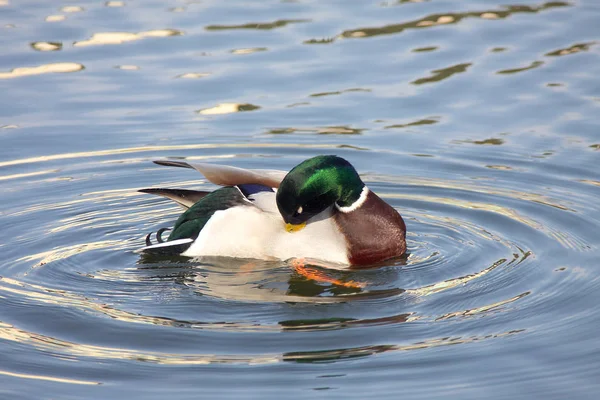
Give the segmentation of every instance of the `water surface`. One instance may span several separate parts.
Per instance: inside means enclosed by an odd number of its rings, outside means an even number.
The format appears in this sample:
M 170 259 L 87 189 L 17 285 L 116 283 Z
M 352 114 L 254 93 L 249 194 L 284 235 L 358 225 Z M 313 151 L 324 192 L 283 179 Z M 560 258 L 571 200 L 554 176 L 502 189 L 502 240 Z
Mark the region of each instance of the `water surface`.
M 489 399 L 520 398 L 597 398 L 600 357 L 599 197 L 600 103 L 600 8 L 594 0 L 562 2 L 440 1 L 133 1 L 24 2 L 0 0 L 0 190 L 2 230 L 0 269 L 0 397 L 25 399 L 132 398 L 302 398 L 341 397 Z M 194 262 L 184 258 L 150 259 L 135 253 L 149 231 L 173 224 L 181 209 L 168 201 L 135 192 L 142 187 L 161 186 L 211 190 L 215 187 L 192 171 L 155 166 L 153 159 L 183 159 L 252 168 L 287 169 L 317 154 L 338 154 L 353 163 L 371 188 L 401 212 L 408 224 L 408 258 L 362 271 L 328 271 L 335 280 L 361 282 L 361 289 L 308 280 L 283 263 L 215 259 Z

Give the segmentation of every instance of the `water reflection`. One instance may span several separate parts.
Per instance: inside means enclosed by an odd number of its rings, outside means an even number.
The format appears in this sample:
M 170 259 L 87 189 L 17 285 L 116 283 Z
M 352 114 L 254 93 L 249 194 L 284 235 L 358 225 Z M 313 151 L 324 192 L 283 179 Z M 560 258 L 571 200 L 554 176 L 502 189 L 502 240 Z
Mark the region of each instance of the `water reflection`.
M 194 353 L 180 354 L 151 351 L 143 351 L 90 345 L 52 338 L 48 336 L 26 331 L 7 324 L 0 324 L 0 337 L 6 340 L 15 342 L 42 350 L 67 356 L 92 357 L 104 360 L 132 360 L 158 364 L 179 365 L 224 364 L 259 364 L 285 362 L 318 362 L 338 360 L 376 355 L 380 353 L 416 350 L 451 345 L 463 344 L 486 340 L 497 339 L 524 332 L 524 329 L 515 329 L 510 331 L 479 336 L 457 336 L 428 339 L 410 344 L 394 344 L 374 345 L 314 351 L 300 351 L 280 353 L 260 354 L 223 354 L 219 355 Z M 98 382 L 78 380 L 73 379 L 71 383 L 90 384 L 96 384 Z M 50 380 L 60 381 L 60 378 L 46 377 Z
M 488 20 L 504 19 L 516 14 L 527 13 L 536 13 L 551 9 L 570 6 L 570 3 L 557 1 L 544 3 L 538 6 L 518 5 L 504 6 L 505 10 L 490 10 L 471 12 L 440 14 L 433 14 L 420 19 L 404 23 L 387 25 L 382 27 L 364 28 L 343 31 L 338 37 L 341 38 L 359 38 L 372 37 L 382 35 L 397 34 L 409 29 L 421 29 L 450 24 L 455 24 L 467 18 L 478 18 Z M 328 43 L 320 40 L 311 39 L 303 42 L 307 44 Z
M 456 74 L 462 73 L 467 71 L 468 67 L 472 66 L 472 63 L 465 63 L 461 64 L 455 65 L 449 67 L 432 71 L 432 76 L 418 79 L 410 83 L 417 85 L 432 83 L 437 82 L 446 79 Z
M 84 8 L 80 6 L 63 6 L 60 11 L 67 13 L 74 13 L 83 12 L 84 10 Z
M 504 139 L 498 138 L 493 138 L 495 137 L 481 140 L 466 140 L 456 141 L 456 143 L 468 143 L 478 145 L 494 145 L 492 146 L 502 145 L 505 143 Z
M 251 54 L 253 53 L 266 51 L 269 50 L 265 47 L 256 47 L 254 48 L 248 48 L 234 49 L 230 51 L 233 54 L 240 55 Z
M 41 51 L 57 51 L 62 49 L 62 43 L 58 42 L 33 42 L 32 41 L 31 46 L 34 50 Z
M 261 108 L 260 106 L 247 103 L 221 103 L 216 106 L 209 108 L 198 110 L 197 109 L 196 113 L 204 115 L 218 115 L 257 110 Z
M 519 300 L 532 293 L 528 291 L 508 299 L 500 301 L 494 303 L 479 307 L 462 311 L 448 313 L 436 318 L 436 322 L 437 321 L 459 317 L 468 317 L 485 313 L 493 311 L 494 312 L 500 312 L 503 307 L 509 304 Z
M 8 72 L 0 72 L 0 79 L 7 79 L 21 77 L 25 76 L 45 74 L 52 73 L 63 73 L 76 72 L 84 69 L 83 64 L 68 62 L 62 63 L 54 63 L 42 65 L 35 67 L 22 67 L 16 68 Z
M 431 0 L 397 0 L 393 2 L 389 2 L 385 1 L 380 4 L 383 8 L 384 7 L 396 6 L 409 3 L 418 3 L 427 2 Z
M 383 127 L 386 129 L 394 129 L 405 128 L 415 126 L 426 125 L 430 125 L 434 124 L 439 123 L 440 118 L 438 117 L 429 117 L 431 118 L 427 118 L 421 119 L 411 122 L 404 124 L 398 124 L 390 125 Z
M 45 375 L 39 375 L 20 373 L 12 372 L 10 371 L 0 370 L 0 375 L 15 377 L 23 379 L 31 379 L 36 380 L 47 381 L 66 384 L 89 385 L 97 385 L 101 384 L 100 382 L 71 379 L 56 377 Z
M 153 30 L 136 33 L 124 32 L 102 32 L 93 34 L 91 38 L 87 40 L 73 42 L 75 47 L 81 47 L 98 45 L 117 44 L 140 40 L 145 38 L 179 36 L 185 34 L 181 31 L 176 29 L 163 29 L 159 30 Z
M 429 52 L 434 51 L 439 49 L 439 47 L 437 46 L 429 46 L 427 47 L 422 47 L 413 49 L 412 52 Z
M 123 70 L 127 70 L 131 71 L 136 70 L 140 70 L 140 67 L 135 65 L 118 65 L 120 66 L 115 66 L 115 68 Z
M 309 97 L 320 97 L 336 95 L 340 95 L 344 93 L 359 92 L 371 92 L 371 90 L 369 89 L 357 88 L 349 88 L 351 89 L 347 89 L 339 91 L 322 92 L 318 93 L 310 94 Z
M 64 21 L 66 18 L 66 16 L 62 15 L 50 15 L 45 18 L 46 23 L 47 22 L 55 22 Z
M 540 61 L 534 61 L 529 65 L 524 67 L 511 69 L 508 69 L 497 71 L 497 74 L 513 74 L 515 73 L 527 71 L 538 67 L 544 64 L 544 62 Z
M 79 152 L 72 152 L 35 157 L 31 157 L 4 161 L 0 161 L 0 167 L 20 165 L 52 161 L 83 158 L 90 157 L 99 157 L 123 154 L 139 153 L 161 151 L 177 151 L 211 149 L 259 149 L 263 148 L 267 149 L 271 148 L 278 149 L 294 148 L 315 149 L 329 149 L 350 148 L 364 150 L 367 148 L 340 144 L 317 144 L 295 143 L 290 144 L 282 143 L 241 143 L 225 143 L 211 144 L 207 143 L 176 145 L 154 145 L 135 147 L 116 148 L 116 149 Z
M 451 345 L 465 344 L 479 341 L 502 338 L 520 333 L 525 332 L 525 329 L 517 329 L 497 334 L 491 334 L 483 336 L 475 336 L 463 337 L 459 336 L 430 339 L 417 343 L 406 345 L 378 345 L 319 351 L 295 352 L 286 353 L 282 356 L 284 361 L 303 362 L 319 362 L 340 360 L 353 358 L 370 356 L 382 353 L 425 349 Z
M 356 135 L 364 132 L 366 130 L 363 128 L 353 128 L 349 126 L 328 126 L 324 127 L 300 127 L 272 128 L 267 131 L 268 134 L 289 134 L 294 133 L 298 134 L 305 133 L 330 134 Z
M 561 49 L 546 53 L 545 55 L 553 57 L 558 56 L 563 56 L 578 53 L 584 51 L 589 51 L 592 46 L 596 44 L 596 42 L 589 42 L 585 43 L 575 44 L 567 48 Z
M 209 76 L 212 74 L 208 73 L 195 73 L 189 72 L 191 73 L 187 73 L 181 74 L 175 77 L 175 78 L 182 79 L 197 79 Z
M 269 30 L 284 27 L 290 24 L 310 22 L 312 20 L 304 19 L 292 19 L 288 20 L 279 20 L 272 22 L 254 23 L 250 23 L 235 25 L 209 25 L 204 28 L 209 31 L 232 30 L 246 29 Z

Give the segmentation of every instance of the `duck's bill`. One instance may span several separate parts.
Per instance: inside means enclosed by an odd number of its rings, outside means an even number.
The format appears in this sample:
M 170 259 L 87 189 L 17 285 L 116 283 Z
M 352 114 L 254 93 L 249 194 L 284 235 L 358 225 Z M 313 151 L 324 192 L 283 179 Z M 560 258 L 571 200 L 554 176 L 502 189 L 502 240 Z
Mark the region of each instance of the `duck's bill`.
M 286 226 L 286 231 L 290 233 L 299 231 L 303 229 L 306 225 L 306 222 L 304 222 L 300 224 L 295 224 L 287 223 Z

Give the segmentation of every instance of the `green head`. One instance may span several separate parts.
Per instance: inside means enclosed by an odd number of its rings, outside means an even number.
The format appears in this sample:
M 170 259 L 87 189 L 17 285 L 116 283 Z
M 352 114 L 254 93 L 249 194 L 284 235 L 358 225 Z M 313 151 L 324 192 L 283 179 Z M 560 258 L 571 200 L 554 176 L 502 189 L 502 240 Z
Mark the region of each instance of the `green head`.
M 352 165 L 344 159 L 333 155 L 325 155 L 311 158 L 294 167 L 285 177 L 278 188 L 276 198 L 278 208 L 285 222 L 289 224 L 297 225 L 302 224 L 315 215 L 336 204 L 340 207 L 345 207 L 349 206 L 359 199 L 364 185 L 358 174 Z

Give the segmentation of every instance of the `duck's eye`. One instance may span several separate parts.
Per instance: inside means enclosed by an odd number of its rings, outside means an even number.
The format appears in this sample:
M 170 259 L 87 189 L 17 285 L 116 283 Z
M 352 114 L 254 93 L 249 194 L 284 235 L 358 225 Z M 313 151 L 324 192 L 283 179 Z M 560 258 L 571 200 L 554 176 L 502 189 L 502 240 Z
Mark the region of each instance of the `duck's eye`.
M 296 214 L 300 215 L 301 213 L 302 215 L 303 209 L 301 205 L 300 208 L 299 206 L 296 212 Z

